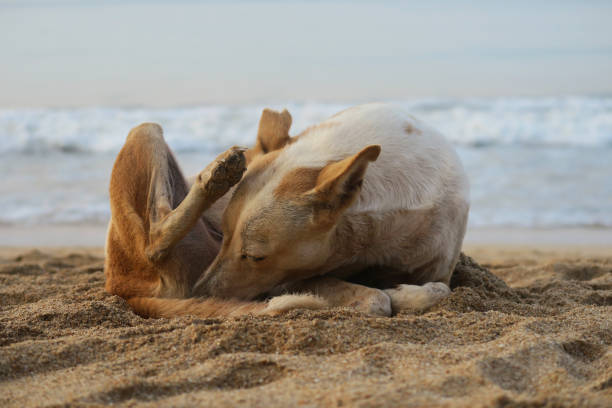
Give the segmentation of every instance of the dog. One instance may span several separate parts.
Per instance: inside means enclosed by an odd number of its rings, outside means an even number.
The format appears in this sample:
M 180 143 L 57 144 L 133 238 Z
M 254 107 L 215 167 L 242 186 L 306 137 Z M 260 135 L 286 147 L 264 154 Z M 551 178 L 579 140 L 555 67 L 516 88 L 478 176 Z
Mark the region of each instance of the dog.
M 277 314 L 295 308 L 317 309 L 330 306 L 348 306 L 370 315 L 385 316 L 404 310 L 418 312 L 430 308 L 450 293 L 449 281 L 461 249 L 469 212 L 469 182 L 457 154 L 443 136 L 417 119 L 389 104 L 366 104 L 343 111 L 293 137 L 289 135 L 292 119 L 288 111 L 263 110 L 254 148 L 246 149 L 234 147 L 221 154 L 189 183 L 184 177 L 164 140 L 161 127 L 150 122 L 132 129 L 114 164 L 110 182 L 111 217 L 106 238 L 106 291 L 123 297 L 138 314 L 149 317 L 198 316 L 235 316 L 245 314 Z

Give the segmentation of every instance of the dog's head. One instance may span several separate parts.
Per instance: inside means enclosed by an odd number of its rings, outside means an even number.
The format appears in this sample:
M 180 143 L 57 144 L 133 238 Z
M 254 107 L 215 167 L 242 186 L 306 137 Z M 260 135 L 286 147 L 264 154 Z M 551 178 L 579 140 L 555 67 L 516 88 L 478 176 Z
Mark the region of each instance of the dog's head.
M 213 296 L 249 299 L 266 292 L 280 284 L 303 279 L 317 275 L 334 250 L 332 243 L 335 226 L 343 212 L 351 205 L 358 196 L 368 164 L 377 159 L 381 149 L 376 145 L 368 146 L 352 156 L 317 167 L 297 167 L 288 165 L 281 155 L 291 142 L 288 134 L 291 118 L 288 112 L 278 113 L 264 110 L 256 147 L 247 153 L 248 165 L 245 174 L 235 189 L 223 216 L 223 242 L 220 252 L 196 285 L 196 293 Z M 262 132 L 263 120 L 271 120 L 276 130 L 272 132 Z

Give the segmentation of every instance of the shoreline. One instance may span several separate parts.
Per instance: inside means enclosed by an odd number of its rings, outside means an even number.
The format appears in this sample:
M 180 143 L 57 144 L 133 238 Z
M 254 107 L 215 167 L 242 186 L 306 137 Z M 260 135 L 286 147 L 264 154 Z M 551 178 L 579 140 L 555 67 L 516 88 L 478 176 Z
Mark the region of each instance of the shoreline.
M 464 248 L 475 248 L 495 246 L 518 248 L 530 248 L 555 249 L 570 248 L 608 252 L 612 245 L 612 228 L 565 227 L 555 228 L 494 227 L 493 227 L 468 229 L 464 242 Z M 22 248 L 43 247 L 56 248 L 67 247 L 100 248 L 104 246 L 107 224 L 67 224 L 65 225 L 0 225 L 0 247 L 11 248 Z

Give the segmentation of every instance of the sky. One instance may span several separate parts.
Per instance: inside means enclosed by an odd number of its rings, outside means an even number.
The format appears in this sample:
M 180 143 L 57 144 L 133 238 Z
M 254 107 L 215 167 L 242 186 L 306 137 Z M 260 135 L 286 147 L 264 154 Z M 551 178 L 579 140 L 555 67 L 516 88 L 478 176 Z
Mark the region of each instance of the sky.
M 548 96 L 612 94 L 612 2 L 608 1 L 405 1 L 202 1 L 56 1 L 0 0 L 0 107 L 135 106 L 163 106 L 274 101 L 306 101 L 353 102 L 430 97 Z

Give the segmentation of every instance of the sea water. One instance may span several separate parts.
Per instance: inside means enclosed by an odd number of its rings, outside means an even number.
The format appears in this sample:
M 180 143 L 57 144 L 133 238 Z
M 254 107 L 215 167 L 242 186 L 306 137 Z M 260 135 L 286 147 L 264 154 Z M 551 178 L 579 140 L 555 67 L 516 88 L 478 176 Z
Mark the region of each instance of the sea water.
M 456 147 L 470 178 L 472 203 L 469 223 L 471 227 L 541 227 L 612 226 L 612 97 L 566 97 L 554 98 L 437 99 L 392 101 L 442 132 Z M 0 224 L 103 224 L 109 219 L 108 182 L 113 161 L 130 129 L 141 122 L 157 122 L 163 126 L 166 140 L 176 155 L 185 174 L 190 175 L 199 171 L 218 153 L 233 145 L 251 146 L 255 139 L 259 115 L 263 107 L 286 108 L 293 114 L 292 135 L 355 103 L 325 103 L 309 102 L 238 105 L 213 105 L 164 108 L 118 107 L 99 107 L 52 109 L 0 109 Z

